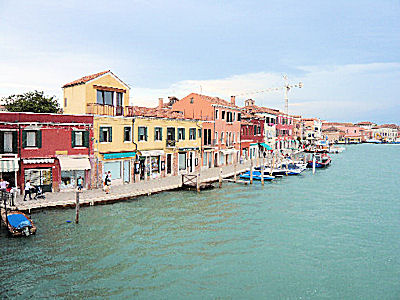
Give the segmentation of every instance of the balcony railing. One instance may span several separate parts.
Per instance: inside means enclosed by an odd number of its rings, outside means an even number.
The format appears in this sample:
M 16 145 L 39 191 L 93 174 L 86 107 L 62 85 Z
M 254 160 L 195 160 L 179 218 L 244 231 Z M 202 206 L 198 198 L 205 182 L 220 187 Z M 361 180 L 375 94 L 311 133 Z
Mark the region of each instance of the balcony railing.
M 124 108 L 120 106 L 115 107 L 115 106 L 110 105 L 106 105 L 95 103 L 88 103 L 87 106 L 87 114 L 99 115 L 118 116 L 123 116 L 124 114 Z

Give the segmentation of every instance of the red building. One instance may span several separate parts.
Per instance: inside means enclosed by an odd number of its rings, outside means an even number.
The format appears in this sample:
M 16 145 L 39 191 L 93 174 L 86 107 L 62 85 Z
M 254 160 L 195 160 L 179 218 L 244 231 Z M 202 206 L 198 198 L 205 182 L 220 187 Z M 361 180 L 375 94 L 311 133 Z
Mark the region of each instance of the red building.
M 84 184 L 87 188 L 91 188 L 91 171 L 96 168 L 90 160 L 93 156 L 92 138 L 93 134 L 93 116 L 86 116 L 51 114 L 23 113 L 0 112 L 0 119 L 0 155 L 1 177 L 10 182 L 10 186 L 15 186 L 23 190 L 27 179 L 35 186 L 40 185 L 44 191 L 58 191 L 62 189 L 74 189 L 77 179 L 80 175 L 84 180 Z
M 280 113 L 277 117 L 276 130 L 276 149 L 279 149 L 292 148 L 296 147 L 296 139 L 293 135 L 294 124 L 293 117 L 284 113 Z
M 252 159 L 258 156 L 261 149 L 262 151 L 261 145 L 264 141 L 264 125 L 265 121 L 264 118 L 243 112 L 242 113 L 241 132 L 240 136 L 241 156 L 244 159 Z
M 241 111 L 239 107 L 235 105 L 235 98 L 233 95 L 230 102 L 217 97 L 213 97 L 192 93 L 182 99 L 172 104 L 172 110 L 183 113 L 186 118 L 198 119 L 203 121 L 202 150 L 202 166 L 205 168 L 230 164 L 239 159 L 240 143 L 240 133 Z

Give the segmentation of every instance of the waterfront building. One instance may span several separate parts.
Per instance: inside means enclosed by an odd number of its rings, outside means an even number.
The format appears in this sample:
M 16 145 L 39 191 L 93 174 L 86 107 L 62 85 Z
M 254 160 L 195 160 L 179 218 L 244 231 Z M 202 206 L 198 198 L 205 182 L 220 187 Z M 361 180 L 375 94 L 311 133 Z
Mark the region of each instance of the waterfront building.
M 293 117 L 284 113 L 280 112 L 278 116 L 277 115 L 276 133 L 277 137 L 276 144 L 276 148 L 282 150 L 292 148 L 297 148 L 298 146 L 298 141 L 294 138 L 293 133 L 293 128 L 294 124 Z
M 339 129 L 345 133 L 345 134 L 342 139 L 343 140 L 339 140 L 339 143 L 344 143 L 348 144 L 357 143 L 361 143 L 365 137 L 364 129 L 360 127 L 356 126 L 352 123 L 330 122 L 323 122 L 322 124 L 322 128 L 323 130 L 333 126 Z
M 247 159 L 253 159 L 260 156 L 260 154 L 264 152 L 263 143 L 264 145 L 264 126 L 265 122 L 264 118 L 258 116 L 254 114 L 250 114 L 243 111 L 242 113 L 241 128 L 240 135 L 241 157 L 246 160 Z
M 169 109 L 163 109 L 162 99 L 159 99 L 160 103 L 158 108 L 153 108 L 139 107 L 137 106 L 127 107 L 126 116 L 133 116 L 134 124 L 134 142 L 137 146 L 138 154 L 135 168 L 136 180 L 144 180 L 175 175 L 187 174 L 196 172 L 200 170 L 201 160 L 202 121 L 194 119 L 186 119 L 182 113 L 174 112 Z
M 233 95 L 230 102 L 216 97 L 212 97 L 194 93 L 193 92 L 180 100 L 173 103 L 171 107 L 172 111 L 182 113 L 185 118 L 192 119 L 198 119 L 203 121 L 202 126 L 203 130 L 202 135 L 202 168 L 207 168 L 230 164 L 239 160 L 240 142 L 240 133 L 241 111 L 239 107 L 235 105 L 235 98 Z
M 255 101 L 252 99 L 247 99 L 243 108 L 244 111 L 250 114 L 254 114 L 264 119 L 264 132 L 263 130 L 264 138 L 264 143 L 268 144 L 271 148 L 276 149 L 277 141 L 276 136 L 276 132 L 277 118 L 279 114 L 279 110 L 272 109 L 255 105 Z
M 92 142 L 93 132 L 92 128 L 93 116 L 83 116 L 51 114 L 0 112 L 0 119 L 0 165 L 2 178 L 9 182 L 11 186 L 24 189 L 26 181 L 30 180 L 32 185 L 42 187 L 43 191 L 47 192 L 73 189 L 76 185 L 77 177 L 82 176 L 86 188 L 91 188 L 94 181 L 92 177 L 93 167 L 93 151 Z
M 298 115 L 294 115 L 292 116 L 293 120 L 293 137 L 298 143 L 303 142 L 304 130 L 304 122 L 302 121 L 302 117 Z
M 308 144 L 314 144 L 316 141 L 321 140 L 322 136 L 322 122 L 320 119 L 316 118 L 304 118 L 302 119 L 303 125 L 303 135 L 302 139 Z
M 396 141 L 399 136 L 399 128 L 400 127 L 395 124 L 385 124 L 377 126 L 376 126 L 371 129 L 372 133 L 373 139 L 379 140 L 383 142 L 392 142 Z
M 332 127 L 324 128 L 322 131 L 322 137 L 323 139 L 328 141 L 330 145 L 331 144 L 335 144 L 344 141 L 345 132 L 337 127 L 331 126 Z

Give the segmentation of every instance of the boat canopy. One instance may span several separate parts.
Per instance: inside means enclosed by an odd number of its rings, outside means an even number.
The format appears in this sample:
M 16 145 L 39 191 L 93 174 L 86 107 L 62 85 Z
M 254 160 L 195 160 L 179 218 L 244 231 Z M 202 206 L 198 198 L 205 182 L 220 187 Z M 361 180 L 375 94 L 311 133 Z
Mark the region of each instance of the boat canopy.
M 261 146 L 268 150 L 273 150 L 272 147 L 265 143 L 260 143 Z

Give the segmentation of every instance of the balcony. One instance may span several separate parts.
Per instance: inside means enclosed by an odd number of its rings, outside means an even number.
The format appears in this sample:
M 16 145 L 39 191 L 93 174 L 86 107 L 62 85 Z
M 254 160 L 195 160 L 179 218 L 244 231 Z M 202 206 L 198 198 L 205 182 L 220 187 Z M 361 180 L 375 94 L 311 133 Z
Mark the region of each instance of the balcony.
M 175 148 L 176 146 L 176 140 L 171 139 L 167 139 L 166 142 L 166 147 L 169 148 Z
M 123 116 L 124 114 L 124 109 L 121 105 L 116 107 L 111 105 L 105 105 L 94 103 L 88 103 L 87 106 L 86 112 L 87 114 L 98 115 L 118 116 Z

